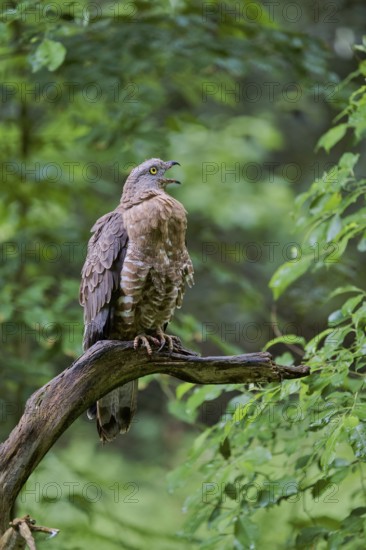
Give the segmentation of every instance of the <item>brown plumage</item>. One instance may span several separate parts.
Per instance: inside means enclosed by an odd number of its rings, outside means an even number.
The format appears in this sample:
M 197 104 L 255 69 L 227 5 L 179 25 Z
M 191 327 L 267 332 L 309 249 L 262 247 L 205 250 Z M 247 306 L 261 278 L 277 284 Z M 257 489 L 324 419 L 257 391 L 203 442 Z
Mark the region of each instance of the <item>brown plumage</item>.
M 135 347 L 142 345 L 151 354 L 150 343 L 168 344 L 170 350 L 174 344 L 173 338 L 166 335 L 164 331 L 176 308 L 181 306 L 186 282 L 190 287 L 193 283 L 193 267 L 185 244 L 186 214 L 184 206 L 165 192 L 166 185 L 177 181 L 163 177 L 166 171 L 178 162 L 172 161 L 164 162 L 159 159 L 151 159 L 134 168 L 126 181 L 119 206 L 112 212 L 101 217 L 92 228 L 93 235 L 89 241 L 87 257 L 83 267 L 80 291 L 80 302 L 84 309 L 85 328 L 83 345 L 85 351 L 98 340 L 107 339 L 135 340 Z M 90 418 L 96 418 L 98 431 L 102 441 L 114 439 L 117 434 L 127 432 L 136 408 L 137 380 L 120 387 L 98 401 L 87 413 Z

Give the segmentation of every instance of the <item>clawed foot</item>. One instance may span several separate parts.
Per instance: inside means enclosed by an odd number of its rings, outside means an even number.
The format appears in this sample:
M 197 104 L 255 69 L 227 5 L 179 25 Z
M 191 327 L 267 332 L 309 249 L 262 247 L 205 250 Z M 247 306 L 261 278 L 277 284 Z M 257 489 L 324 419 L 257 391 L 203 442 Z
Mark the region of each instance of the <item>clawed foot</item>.
M 157 338 L 150 335 L 142 334 L 139 335 L 134 338 L 134 342 L 133 346 L 136 351 L 139 347 L 145 348 L 149 356 L 152 355 L 151 343 L 152 344 L 156 346 L 160 345 L 160 340 Z
M 165 334 L 162 330 L 157 331 L 157 335 L 160 341 L 160 346 L 158 351 L 161 351 L 167 343 L 169 352 L 173 352 L 175 348 L 181 348 L 182 345 L 180 340 L 177 336 Z
M 169 352 L 181 349 L 182 345 L 180 340 L 177 336 L 169 335 L 165 334 L 162 330 L 158 330 L 156 336 L 141 334 L 135 337 L 134 342 L 134 349 L 136 350 L 140 347 L 145 348 L 149 356 L 152 355 L 152 350 L 151 345 L 158 346 L 158 351 L 160 351 L 167 345 Z

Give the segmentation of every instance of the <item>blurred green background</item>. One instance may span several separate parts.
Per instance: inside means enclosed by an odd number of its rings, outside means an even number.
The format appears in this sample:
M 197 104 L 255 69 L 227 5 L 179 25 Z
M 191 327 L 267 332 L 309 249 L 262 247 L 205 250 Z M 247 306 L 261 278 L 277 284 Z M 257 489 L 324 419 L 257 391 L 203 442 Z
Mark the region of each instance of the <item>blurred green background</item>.
M 344 260 L 328 271 L 320 271 L 295 283 L 276 304 L 268 285 L 275 269 L 298 254 L 305 235 L 294 213 L 295 198 L 335 162 L 346 145 L 338 145 L 328 154 L 322 149 L 315 155 L 316 144 L 356 88 L 354 81 L 340 82 L 358 67 L 361 54 L 351 48 L 362 41 L 366 11 L 364 2 L 195 2 L 182 1 L 78 2 L 3 2 L 0 22 L 1 100 L 0 123 L 0 151 L 2 167 L 0 214 L 1 267 L 0 308 L 2 347 L 0 363 L 0 436 L 3 441 L 22 413 L 25 400 L 37 388 L 68 366 L 82 352 L 82 310 L 78 303 L 78 286 L 91 226 L 97 218 L 117 206 L 124 181 L 131 167 L 150 157 L 179 160 L 175 175 L 184 185 L 168 190 L 188 209 L 188 244 L 195 267 L 196 286 L 186 294 L 183 309 L 178 312 L 170 330 L 182 337 L 186 346 L 205 354 L 259 351 L 271 338 L 290 333 L 309 340 L 325 328 L 334 304 L 325 301 L 331 285 L 361 284 L 366 270 L 351 245 Z M 41 547 L 80 549 L 96 544 L 101 548 L 151 549 L 206 548 L 207 526 L 189 540 L 182 530 L 185 499 L 202 487 L 202 476 L 193 470 L 172 493 L 165 475 L 186 461 L 189 446 L 201 428 L 217 421 L 229 399 L 236 395 L 234 387 L 205 398 L 215 399 L 209 415 L 202 405 L 195 421 L 183 402 L 175 400 L 177 381 L 153 377 L 141 381 L 137 419 L 129 434 L 102 448 L 94 426 L 82 417 L 67 431 L 33 474 L 18 503 L 16 514 L 29 513 L 42 524 L 61 528 L 60 535 Z M 259 547 L 283 548 L 290 531 L 301 527 L 289 521 L 276 533 L 279 515 L 262 520 L 267 526 Z M 301 360 L 302 348 L 292 347 L 294 361 Z M 276 355 L 287 352 L 282 342 L 272 349 Z M 241 548 L 221 541 L 211 548 Z M 360 172 L 366 167 L 362 155 L 359 162 Z M 355 152 L 363 152 L 364 146 L 355 144 Z

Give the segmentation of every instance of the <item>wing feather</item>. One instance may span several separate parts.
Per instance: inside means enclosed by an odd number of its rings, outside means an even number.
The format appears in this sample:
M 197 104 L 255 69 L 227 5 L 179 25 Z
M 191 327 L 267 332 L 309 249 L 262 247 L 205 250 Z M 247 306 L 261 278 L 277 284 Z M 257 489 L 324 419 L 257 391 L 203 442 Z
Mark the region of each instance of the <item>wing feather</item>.
M 108 337 L 108 334 L 113 317 L 114 301 L 118 294 L 120 275 L 127 249 L 128 237 L 123 222 L 122 214 L 116 210 L 99 218 L 92 228 L 93 236 L 89 239 L 87 256 L 82 271 L 80 290 L 80 303 L 84 308 L 84 320 L 85 328 L 83 346 L 85 350 L 97 341 Z

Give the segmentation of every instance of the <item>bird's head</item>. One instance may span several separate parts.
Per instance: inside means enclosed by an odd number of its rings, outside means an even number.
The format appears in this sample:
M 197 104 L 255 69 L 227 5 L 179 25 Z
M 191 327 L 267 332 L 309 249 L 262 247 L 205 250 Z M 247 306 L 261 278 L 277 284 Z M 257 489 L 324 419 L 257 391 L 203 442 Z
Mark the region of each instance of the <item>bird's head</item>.
M 155 192 L 160 190 L 164 190 L 167 185 L 171 183 L 180 183 L 178 180 L 165 177 L 165 172 L 175 165 L 179 165 L 178 161 L 163 161 L 160 159 L 154 158 L 145 161 L 141 164 L 133 169 L 125 182 L 121 201 L 125 206 L 135 204 L 147 198 L 151 192 Z

